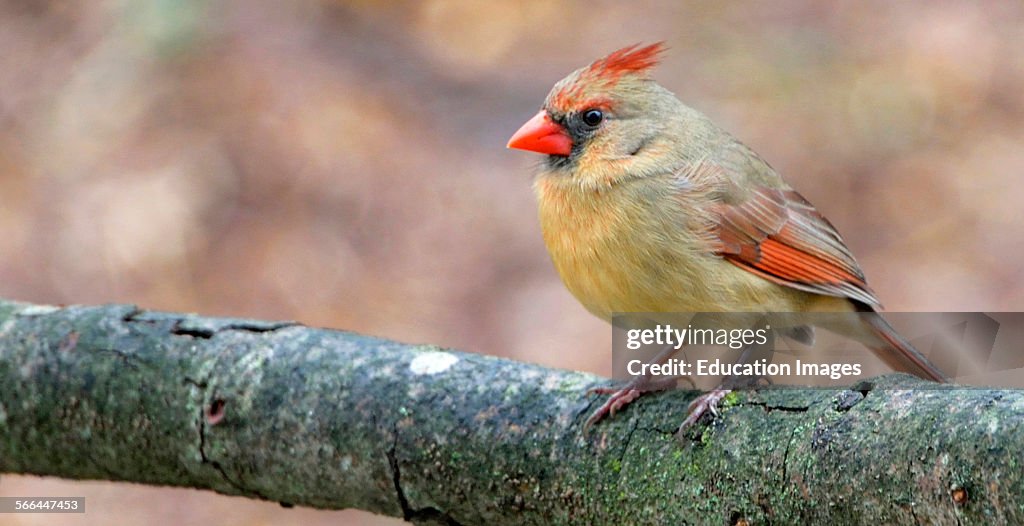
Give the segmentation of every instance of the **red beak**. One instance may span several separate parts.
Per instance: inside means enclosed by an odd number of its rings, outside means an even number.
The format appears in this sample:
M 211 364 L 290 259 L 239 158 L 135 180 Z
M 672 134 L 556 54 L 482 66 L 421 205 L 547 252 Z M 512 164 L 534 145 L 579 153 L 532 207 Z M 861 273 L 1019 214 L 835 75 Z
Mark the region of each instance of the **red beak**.
M 563 126 L 553 121 L 546 111 L 542 110 L 523 125 L 509 140 L 507 147 L 552 155 L 569 156 L 573 145 L 572 139 L 568 136 Z

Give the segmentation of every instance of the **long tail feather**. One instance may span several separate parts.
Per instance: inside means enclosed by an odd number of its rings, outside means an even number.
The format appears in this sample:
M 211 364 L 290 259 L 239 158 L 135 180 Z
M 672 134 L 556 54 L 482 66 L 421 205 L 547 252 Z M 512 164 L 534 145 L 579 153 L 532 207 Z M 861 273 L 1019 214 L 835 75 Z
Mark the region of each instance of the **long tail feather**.
M 938 382 L 949 382 L 950 378 L 933 364 L 908 341 L 903 338 L 878 312 L 867 312 L 862 315 L 866 323 L 883 342 L 887 344 L 889 348 L 877 348 L 873 349 L 879 357 L 894 369 Z

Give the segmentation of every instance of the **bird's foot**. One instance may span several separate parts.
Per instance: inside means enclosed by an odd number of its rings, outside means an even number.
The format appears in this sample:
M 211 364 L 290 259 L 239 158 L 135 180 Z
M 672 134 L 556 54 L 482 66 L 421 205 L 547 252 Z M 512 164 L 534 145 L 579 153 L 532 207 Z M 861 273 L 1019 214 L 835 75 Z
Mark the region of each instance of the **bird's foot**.
M 596 387 L 588 390 L 587 394 L 611 395 L 602 406 L 592 413 L 584 425 L 586 430 L 606 417 L 610 417 L 627 405 L 637 399 L 644 393 L 670 389 L 674 387 L 677 381 L 676 377 L 653 379 L 649 377 L 636 377 L 621 388 L 609 387 Z
M 677 436 L 681 436 L 684 432 L 698 421 L 705 413 L 709 412 L 713 415 L 718 416 L 718 404 L 725 396 L 731 392 L 731 389 L 718 388 L 698 396 L 689 406 L 687 418 L 682 422 L 677 431 Z

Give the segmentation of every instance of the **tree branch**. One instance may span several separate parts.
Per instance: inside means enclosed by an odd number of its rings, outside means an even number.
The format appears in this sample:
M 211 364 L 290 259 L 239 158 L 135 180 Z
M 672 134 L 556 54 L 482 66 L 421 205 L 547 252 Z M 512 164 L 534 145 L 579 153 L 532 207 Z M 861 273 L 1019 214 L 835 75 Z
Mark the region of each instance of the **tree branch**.
M 50 307 L 0 301 L 0 472 L 192 487 L 316 508 L 357 508 L 425 524 L 737 524 L 1024 523 L 1024 417 L 1024 392 L 961 388 L 937 389 L 901 375 L 880 378 L 850 390 L 768 389 L 731 396 L 715 422 L 698 425 L 681 442 L 672 435 L 694 393 L 682 391 L 647 396 L 585 434 L 580 427 L 596 400 L 583 392 L 604 380 L 589 375 L 298 325 L 143 311 L 129 305 Z

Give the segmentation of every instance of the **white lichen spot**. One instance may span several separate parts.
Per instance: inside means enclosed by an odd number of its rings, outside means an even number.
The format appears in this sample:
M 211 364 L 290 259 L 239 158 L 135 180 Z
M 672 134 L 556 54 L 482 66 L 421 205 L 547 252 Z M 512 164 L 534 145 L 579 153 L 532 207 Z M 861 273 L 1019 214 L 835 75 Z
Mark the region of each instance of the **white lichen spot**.
M 549 374 L 544 378 L 543 385 L 544 389 L 548 391 L 554 391 L 559 389 L 562 385 L 563 380 L 562 375 L 558 374 Z
M 35 316 L 49 314 L 60 310 L 60 307 L 51 305 L 27 305 L 18 310 L 17 314 L 21 316 Z
M 340 467 L 342 471 L 347 471 L 351 469 L 353 461 L 351 455 L 346 455 L 340 459 Z
M 412 373 L 418 375 L 432 375 L 446 371 L 459 361 L 458 357 L 451 353 L 438 351 L 432 351 L 420 354 L 412 360 L 409 367 Z

